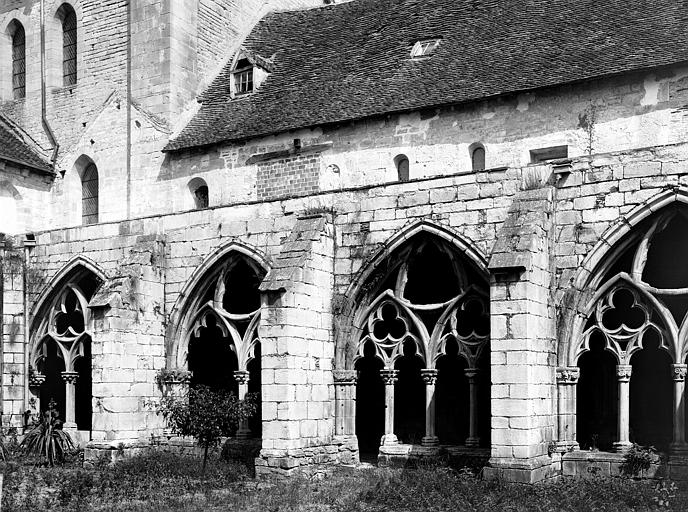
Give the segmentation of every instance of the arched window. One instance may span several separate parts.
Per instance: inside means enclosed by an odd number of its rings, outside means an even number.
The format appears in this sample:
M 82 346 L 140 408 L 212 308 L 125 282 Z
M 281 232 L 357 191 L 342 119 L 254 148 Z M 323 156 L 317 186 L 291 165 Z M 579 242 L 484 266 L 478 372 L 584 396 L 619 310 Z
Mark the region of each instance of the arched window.
M 77 82 L 77 20 L 75 10 L 68 4 L 63 4 L 58 11 L 58 16 L 62 22 L 62 31 L 63 39 L 62 43 L 63 53 L 63 86 L 75 85 Z
M 417 234 L 389 257 L 370 278 L 371 287 L 359 307 L 367 314 L 357 322 L 360 334 L 353 359 L 353 369 L 358 372 L 356 398 L 355 427 L 361 453 L 385 455 L 388 445 L 402 444 L 431 446 L 444 445 L 489 446 L 489 397 L 490 391 L 488 286 L 483 275 L 442 239 L 426 234 Z
M 14 99 L 20 99 L 25 97 L 25 80 L 26 72 L 25 43 L 25 32 L 22 24 L 15 20 L 13 21 L 14 31 L 12 35 L 12 79 L 13 95 Z
M 595 302 L 589 305 L 584 332 L 574 347 L 572 362 L 578 366 L 578 380 L 576 398 L 576 425 L 577 440 L 582 448 L 625 450 L 633 443 L 654 446 L 661 451 L 669 450 L 673 445 L 683 445 L 685 440 L 683 387 L 675 389 L 672 381 L 685 376 L 685 361 L 686 329 L 678 326 L 688 325 L 688 269 L 683 265 L 672 264 L 688 256 L 688 210 L 684 207 L 671 207 L 647 220 L 620 245 L 622 249 L 599 270 L 602 284 L 595 293 Z
M 30 379 L 29 386 L 34 397 L 38 399 L 40 412 L 46 412 L 52 401 L 66 427 L 84 431 L 92 430 L 92 413 L 91 318 L 88 303 L 101 283 L 97 277 L 89 272 L 83 270 L 76 273 L 55 293 L 45 309 L 36 317 L 37 326 L 32 333 L 32 347 L 30 361 Z
M 485 149 L 480 143 L 472 145 L 471 154 L 472 170 L 476 171 L 485 170 Z
M 98 217 L 99 207 L 98 202 L 99 192 L 98 173 L 96 165 L 91 162 L 84 170 L 81 177 L 82 185 L 82 221 L 83 225 L 88 225 L 98 223 Z
M 394 160 L 397 169 L 398 181 L 403 182 L 409 181 L 410 174 L 409 173 L 409 160 L 404 154 L 396 156 Z
M 193 199 L 195 209 L 201 209 L 209 207 L 209 190 L 206 182 L 201 178 L 194 178 L 189 182 L 188 187 Z

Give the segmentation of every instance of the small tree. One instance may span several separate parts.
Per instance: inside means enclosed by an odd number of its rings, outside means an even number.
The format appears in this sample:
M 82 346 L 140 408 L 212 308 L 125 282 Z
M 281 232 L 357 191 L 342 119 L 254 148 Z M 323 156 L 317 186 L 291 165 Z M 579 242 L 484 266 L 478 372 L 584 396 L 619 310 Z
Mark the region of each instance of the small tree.
M 209 449 L 217 447 L 222 437 L 230 435 L 237 427 L 240 421 L 247 419 L 257 411 L 257 401 L 254 394 L 250 394 L 243 400 L 238 400 L 234 394 L 225 391 L 215 390 L 206 386 L 198 386 L 189 390 L 188 397 L 181 397 L 173 395 L 164 396 L 160 402 L 157 412 L 162 415 L 166 423 L 175 435 L 194 437 L 203 452 L 202 473 L 205 473 Z

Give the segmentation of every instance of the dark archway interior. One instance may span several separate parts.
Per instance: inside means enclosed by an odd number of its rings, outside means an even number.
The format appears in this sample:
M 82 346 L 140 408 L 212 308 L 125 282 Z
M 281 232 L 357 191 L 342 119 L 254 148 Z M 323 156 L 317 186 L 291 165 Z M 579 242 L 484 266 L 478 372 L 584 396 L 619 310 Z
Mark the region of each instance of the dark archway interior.
M 237 357 L 232 348 L 230 339 L 223 336 L 222 332 L 216 325 L 217 320 L 211 315 L 207 316 L 207 327 L 201 328 L 198 337 L 192 336 L 189 344 L 188 359 L 189 369 L 192 373 L 191 386 L 204 385 L 216 390 L 223 390 L 238 394 L 238 385 L 232 373 L 238 369 Z
M 260 297 L 259 286 L 262 281 L 264 276 L 264 272 L 257 272 L 254 267 L 247 262 L 243 257 L 239 257 L 227 274 L 225 284 L 226 287 L 223 299 L 223 308 L 228 312 L 235 314 L 247 314 L 260 309 Z
M 579 445 L 583 449 L 590 449 L 611 450 L 617 438 L 618 422 L 618 387 L 616 373 L 617 362 L 614 356 L 604 349 L 604 339 L 600 333 L 593 335 L 590 344 L 591 350 L 581 355 L 579 359 L 580 375 L 577 387 L 577 433 Z
M 355 369 L 359 372 L 356 387 L 356 432 L 361 456 L 364 460 L 368 456 L 377 454 L 384 431 L 385 409 L 385 386 L 380 374 L 383 364 L 381 360 L 374 356 L 375 351 L 372 343 L 368 342 L 364 348 L 364 357 L 356 362 Z
M 48 408 L 51 400 L 55 402 L 60 419 L 64 421 L 66 405 L 65 398 L 65 386 L 61 375 L 65 370 L 65 366 L 64 361 L 61 356 L 57 344 L 52 338 L 45 339 L 45 356 L 41 361 L 38 370 L 46 377 L 44 382 L 40 385 L 40 403 L 41 413 L 45 412 Z
M 673 382 L 671 376 L 671 357 L 665 350 L 658 348 L 659 342 L 657 333 L 653 330 L 646 333 L 643 341 L 644 349 L 634 354 L 631 359 L 632 369 L 630 384 L 630 440 L 644 446 L 654 446 L 659 450 L 666 451 L 672 439 L 673 410 Z
M 469 434 L 469 384 L 465 372 L 467 365 L 466 360 L 458 355 L 458 346 L 455 340 L 450 340 L 447 345 L 446 354 L 439 359 L 437 364 L 438 374 L 436 389 L 437 434 L 443 444 L 460 445 L 464 444 Z
M 83 341 L 83 351 L 84 355 L 77 360 L 75 364 L 75 370 L 79 375 L 76 383 L 75 396 L 75 420 L 77 424 L 77 429 L 82 430 L 92 430 L 92 371 L 91 342 L 90 337 L 86 337 Z
M 248 392 L 257 394 L 259 397 L 257 410 L 255 415 L 249 420 L 249 427 L 254 436 L 260 436 L 262 433 L 262 400 L 260 399 L 261 391 L 261 347 L 260 343 L 257 343 L 255 351 L 255 358 L 249 362 L 247 367 L 249 374 Z
M 429 242 L 423 245 L 421 250 L 410 260 L 408 272 L 408 280 L 403 294 L 406 299 L 415 304 L 424 304 L 439 303 L 449 300 L 460 293 L 460 284 L 450 257 L 448 253 L 443 251 L 435 243 Z
M 411 444 L 420 444 L 425 432 L 425 384 L 422 379 L 420 371 L 423 367 L 423 362 L 416 354 L 415 344 L 408 339 L 404 344 L 404 355 L 396 361 L 395 368 L 399 371 L 398 380 L 395 386 L 395 409 L 394 413 L 395 419 L 394 431 L 398 438 L 400 443 Z

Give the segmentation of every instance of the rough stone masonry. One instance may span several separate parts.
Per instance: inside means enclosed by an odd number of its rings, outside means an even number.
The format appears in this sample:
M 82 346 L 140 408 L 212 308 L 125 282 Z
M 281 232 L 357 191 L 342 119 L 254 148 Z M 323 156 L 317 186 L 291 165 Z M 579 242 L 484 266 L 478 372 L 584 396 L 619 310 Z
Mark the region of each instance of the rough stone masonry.
M 583 473 L 592 465 L 614 475 L 631 443 L 652 444 L 669 454 L 671 476 L 681 477 L 687 451 L 683 400 L 688 346 L 686 250 L 688 127 L 685 15 L 674 2 L 603 1 L 574 12 L 564 0 L 551 2 L 544 12 L 531 2 L 389 1 L 134 0 L 125 2 L 16 1 L 0 6 L 0 231 L 1 401 L 3 421 L 19 426 L 56 399 L 68 427 L 90 454 L 145 447 L 166 439 L 164 426 L 149 405 L 162 395 L 202 383 L 237 393 L 260 393 L 259 417 L 240 427 L 231 442 L 260 444 L 255 464 L 258 474 L 287 474 L 373 458 L 385 465 L 444 455 L 480 462 L 487 476 L 522 482 Z M 64 18 L 71 9 L 76 17 L 76 84 L 64 84 Z M 15 37 L 19 23 L 25 31 L 25 93 L 16 93 L 19 52 Z

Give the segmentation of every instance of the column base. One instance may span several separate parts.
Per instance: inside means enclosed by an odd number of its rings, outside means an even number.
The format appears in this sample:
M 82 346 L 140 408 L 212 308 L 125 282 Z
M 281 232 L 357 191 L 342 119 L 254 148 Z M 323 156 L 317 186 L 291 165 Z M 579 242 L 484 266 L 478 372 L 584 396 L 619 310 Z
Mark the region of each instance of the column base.
M 670 454 L 683 457 L 688 457 L 688 443 L 684 442 L 677 442 L 679 443 L 672 442 L 670 446 Z
M 395 434 L 391 433 L 392 434 L 386 434 L 382 436 L 381 441 L 381 445 L 384 446 L 388 446 L 395 445 L 399 444 L 397 436 Z
M 63 424 L 63 429 L 66 430 L 74 431 L 77 430 L 77 426 L 76 422 L 69 422 L 65 421 Z
M 424 436 L 421 441 L 422 446 L 434 447 L 439 445 L 439 438 L 436 436 Z
M 555 447 L 555 452 L 560 453 L 566 453 L 574 451 L 580 450 L 579 442 L 575 441 L 565 440 L 567 441 L 557 441 Z
M 470 447 L 474 448 L 479 446 L 480 437 L 468 437 L 466 440 L 465 445 L 466 447 Z
M 633 444 L 631 442 L 627 441 L 619 441 L 613 443 L 614 450 L 619 453 L 625 453 L 629 451 Z
M 252 438 L 252 434 L 250 430 L 246 429 L 244 430 L 240 429 L 235 433 L 235 438 L 240 440 L 244 440 Z

